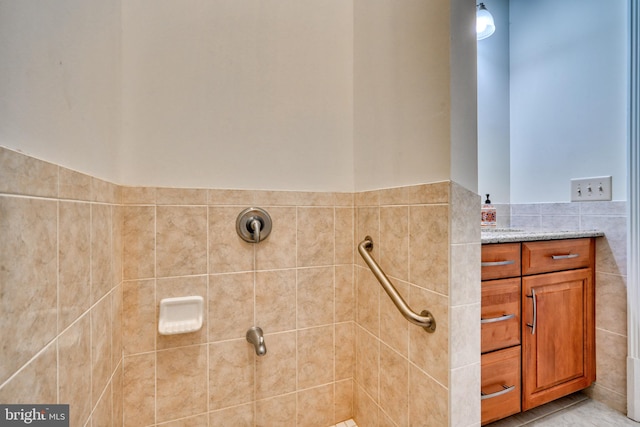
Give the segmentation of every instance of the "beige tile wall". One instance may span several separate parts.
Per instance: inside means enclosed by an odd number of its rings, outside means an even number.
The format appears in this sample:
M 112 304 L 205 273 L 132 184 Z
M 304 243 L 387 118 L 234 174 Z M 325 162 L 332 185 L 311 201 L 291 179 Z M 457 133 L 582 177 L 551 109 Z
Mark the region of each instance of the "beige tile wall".
M 436 332 L 431 335 L 419 327 L 408 323 L 399 313 L 359 256 L 356 262 L 356 289 L 355 418 L 360 426 L 463 426 L 480 425 L 480 331 L 478 319 L 480 315 L 480 232 L 472 218 L 476 218 L 481 204 L 479 197 L 454 183 L 444 182 L 356 194 L 356 245 L 369 234 L 375 243 L 372 254 L 406 301 L 417 313 L 427 308 L 434 314 L 437 324 Z
M 71 426 L 114 426 L 122 416 L 122 313 L 120 190 L 115 185 L 39 160 L 0 147 L 0 282 L 0 314 L 0 403 L 70 403 Z
M 352 417 L 354 341 L 353 239 L 354 211 L 352 194 L 148 188 L 124 188 L 123 193 L 123 272 L 124 426 L 176 425 L 249 426 L 309 425 L 327 426 Z M 158 309 L 161 298 L 199 294 L 207 301 L 203 329 L 195 333 L 171 336 L 157 334 Z M 236 234 L 235 224 L 237 215 L 248 206 L 260 206 L 268 211 L 274 221 L 271 235 L 258 245 L 245 242 Z M 267 354 L 260 358 L 245 338 L 246 330 L 255 325 L 260 326 L 265 334 Z
M 353 194 L 120 187 L 3 149 L 0 153 L 0 230 L 5 237 L 0 257 L 4 332 L 3 342 L 14 336 L 29 335 L 23 343 L 3 346 L 0 368 L 0 401 L 72 403 L 73 425 L 176 426 L 326 426 L 355 416 L 360 426 L 476 425 L 479 421 L 479 297 L 479 232 L 471 218 L 477 217 L 479 197 L 450 182 Z M 354 258 L 356 244 L 366 234 L 373 236 L 376 245 L 373 253 L 412 307 L 431 309 L 439 326 L 433 335 L 403 320 L 359 257 Z M 164 337 L 157 332 L 159 301 L 166 297 L 201 294 L 206 300 L 204 328 L 195 333 Z M 237 236 L 234 223 L 239 212 L 250 205 L 264 207 L 275 222 L 271 236 L 259 245 L 247 244 Z M 263 327 L 268 353 L 258 358 L 244 335 L 253 324 Z

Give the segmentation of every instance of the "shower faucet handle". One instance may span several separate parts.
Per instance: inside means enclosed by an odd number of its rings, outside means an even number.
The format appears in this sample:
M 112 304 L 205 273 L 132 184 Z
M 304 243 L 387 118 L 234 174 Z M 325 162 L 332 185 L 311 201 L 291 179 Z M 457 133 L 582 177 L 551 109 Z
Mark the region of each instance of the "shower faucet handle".
M 250 226 L 253 233 L 253 240 L 256 244 L 260 242 L 260 235 L 262 227 L 262 223 L 258 217 L 252 217 L 252 219 L 250 219 Z
M 251 243 L 259 243 L 267 238 L 270 233 L 272 226 L 272 221 L 270 215 L 263 209 L 255 207 L 251 207 L 242 211 L 238 216 L 236 222 L 236 230 L 240 237 L 245 241 Z

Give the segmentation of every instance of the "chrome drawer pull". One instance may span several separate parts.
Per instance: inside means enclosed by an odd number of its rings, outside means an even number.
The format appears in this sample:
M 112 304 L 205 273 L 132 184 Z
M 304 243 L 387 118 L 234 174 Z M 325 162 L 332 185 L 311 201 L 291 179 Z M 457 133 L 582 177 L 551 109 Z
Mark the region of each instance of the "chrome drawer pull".
M 514 318 L 516 314 L 505 314 L 503 315 L 498 317 L 492 318 L 481 318 L 481 324 L 493 323 L 503 321 L 509 320 Z
M 537 319 L 537 303 L 536 298 L 535 289 L 531 288 L 531 295 L 526 295 L 527 298 L 532 298 L 533 306 L 533 320 L 532 324 L 528 323 L 527 324 L 528 327 L 532 328 L 531 330 L 531 334 L 533 335 L 535 334 Z
M 483 267 L 502 266 L 514 264 L 516 262 L 513 260 L 504 260 L 506 261 L 486 262 L 481 262 L 481 266 Z
M 555 260 L 559 260 L 576 258 L 579 257 L 579 254 L 569 254 L 565 255 L 552 255 L 551 258 Z
M 481 391 L 481 400 L 489 399 L 503 395 L 512 391 L 515 390 L 515 385 L 510 386 L 502 385 L 503 389 L 497 392 L 489 394 L 485 394 L 485 393 Z

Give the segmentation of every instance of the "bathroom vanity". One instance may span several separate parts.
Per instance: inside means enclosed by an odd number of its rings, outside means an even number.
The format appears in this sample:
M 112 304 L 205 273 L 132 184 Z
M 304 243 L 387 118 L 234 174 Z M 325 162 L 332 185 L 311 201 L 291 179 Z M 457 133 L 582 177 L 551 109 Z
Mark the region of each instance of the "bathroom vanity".
M 597 232 L 532 233 L 488 231 L 482 233 L 481 367 L 482 425 L 538 406 L 589 386 L 595 379 L 595 238 L 603 234 Z

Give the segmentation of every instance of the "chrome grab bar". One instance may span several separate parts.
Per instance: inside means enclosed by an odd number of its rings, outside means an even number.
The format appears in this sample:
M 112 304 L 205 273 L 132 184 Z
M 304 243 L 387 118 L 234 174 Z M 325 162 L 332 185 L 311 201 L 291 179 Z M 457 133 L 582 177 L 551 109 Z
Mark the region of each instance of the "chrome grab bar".
M 424 310 L 419 314 L 415 313 L 407 304 L 377 263 L 369 253 L 373 248 L 373 242 L 371 236 L 366 236 L 364 240 L 358 245 L 358 251 L 387 294 L 403 316 L 410 322 L 421 327 L 430 333 L 435 332 L 436 326 L 436 322 L 434 317 L 428 310 Z

